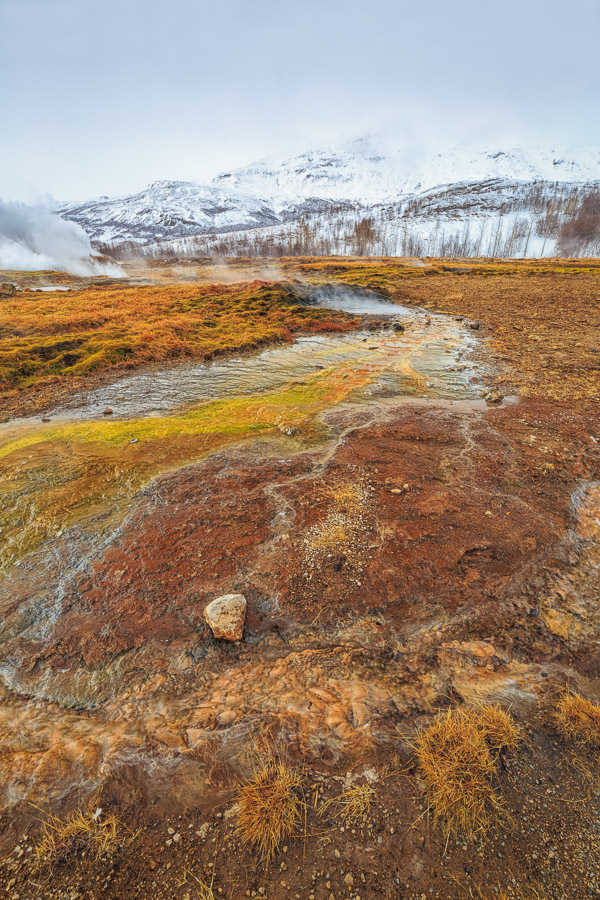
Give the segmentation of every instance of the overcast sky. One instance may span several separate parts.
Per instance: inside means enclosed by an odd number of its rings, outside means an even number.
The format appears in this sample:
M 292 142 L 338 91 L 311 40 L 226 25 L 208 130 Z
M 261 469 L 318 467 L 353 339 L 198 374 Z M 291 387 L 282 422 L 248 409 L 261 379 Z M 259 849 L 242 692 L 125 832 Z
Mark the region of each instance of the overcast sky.
M 207 180 L 219 172 L 274 153 L 304 148 L 365 130 L 393 128 L 443 144 L 488 139 L 497 144 L 530 141 L 598 145 L 600 141 L 600 0 L 311 0 L 0 0 L 0 198 L 31 200 L 47 194 L 63 200 L 133 192 L 160 178 Z

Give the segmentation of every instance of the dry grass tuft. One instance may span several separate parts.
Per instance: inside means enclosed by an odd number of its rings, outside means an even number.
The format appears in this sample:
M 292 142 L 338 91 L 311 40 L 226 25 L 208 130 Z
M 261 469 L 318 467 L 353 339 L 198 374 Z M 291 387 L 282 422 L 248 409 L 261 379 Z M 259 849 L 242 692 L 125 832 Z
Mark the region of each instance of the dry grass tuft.
M 212 887 L 208 884 L 205 881 L 201 880 L 196 888 L 196 892 L 198 900 L 215 900 L 215 896 Z
M 196 888 L 196 892 L 198 900 L 215 900 L 215 896 L 211 885 L 207 884 L 204 880 L 200 880 Z
M 336 814 L 346 823 L 350 824 L 358 822 L 369 813 L 375 794 L 375 789 L 367 784 L 353 784 L 338 797 L 333 798 L 325 802 L 320 809 L 320 814 L 323 815 L 326 810 L 332 803 L 336 803 L 339 808 Z
M 441 714 L 416 740 L 416 754 L 421 776 L 424 781 L 435 823 L 441 823 L 447 835 L 453 830 L 461 831 L 469 839 L 484 830 L 503 813 L 503 806 L 492 785 L 495 770 L 493 758 L 486 740 L 486 735 L 480 723 L 479 711 L 459 708 Z
M 189 868 L 184 868 L 183 874 L 183 878 L 177 881 L 177 886 L 181 887 L 188 884 L 188 875 L 195 883 L 194 888 L 196 900 L 215 900 L 215 895 L 213 890 L 214 878 L 214 872 L 209 883 L 202 877 L 197 877 Z
M 365 499 L 365 491 L 363 485 L 359 482 L 341 481 L 328 488 L 328 494 L 334 504 L 338 509 L 343 508 L 355 509 L 363 504 Z
M 262 861 L 268 863 L 284 842 L 300 832 L 304 807 L 301 774 L 281 761 L 272 760 L 262 765 L 255 775 L 238 789 L 237 798 L 239 806 L 237 830 L 243 844 L 252 848 L 257 852 Z
M 502 707 L 495 705 L 482 705 L 477 710 L 478 723 L 483 732 L 488 743 L 492 749 L 503 749 L 512 750 L 516 748 L 521 738 L 521 732 L 514 720 Z
M 375 795 L 375 789 L 369 785 L 363 785 L 355 784 L 343 793 L 339 799 L 341 805 L 340 814 L 341 818 L 346 822 L 355 822 L 368 814 Z
M 492 888 L 488 885 L 465 885 L 455 874 L 450 874 L 450 878 L 459 886 L 466 896 L 472 900 L 549 900 L 548 895 L 543 887 L 537 883 L 529 884 L 524 888 L 517 884 L 514 878 L 512 884 L 509 889 L 505 889 L 498 886 Z
M 40 836 L 35 846 L 37 861 L 50 867 L 75 858 L 84 853 L 98 858 L 104 855 L 111 855 L 122 842 L 122 823 L 113 814 L 103 815 L 102 811 L 90 808 L 86 810 L 77 810 L 65 819 L 61 819 L 51 814 L 43 823 Z
M 572 741 L 586 748 L 595 749 L 600 747 L 600 706 L 576 693 L 568 691 L 560 697 L 552 712 L 552 719 L 559 733 L 565 740 Z

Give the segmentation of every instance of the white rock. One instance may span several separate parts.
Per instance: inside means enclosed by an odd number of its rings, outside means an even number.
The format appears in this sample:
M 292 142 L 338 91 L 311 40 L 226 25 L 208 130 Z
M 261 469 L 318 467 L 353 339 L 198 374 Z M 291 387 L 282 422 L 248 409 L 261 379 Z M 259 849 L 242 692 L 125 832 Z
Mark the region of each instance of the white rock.
M 204 617 L 215 637 L 233 641 L 240 641 L 243 635 L 246 614 L 247 602 L 243 594 L 228 594 L 215 599 L 208 604 L 204 611 Z

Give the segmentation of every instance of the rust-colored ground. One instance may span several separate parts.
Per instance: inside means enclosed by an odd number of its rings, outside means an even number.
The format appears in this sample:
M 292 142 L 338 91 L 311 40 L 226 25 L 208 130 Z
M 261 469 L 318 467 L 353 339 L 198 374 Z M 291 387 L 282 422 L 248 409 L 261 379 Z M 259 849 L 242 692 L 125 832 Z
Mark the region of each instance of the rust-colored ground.
M 252 451 L 236 445 L 160 476 L 140 491 L 133 513 L 88 556 L 84 532 L 76 545 L 41 547 L 5 580 L 2 604 L 5 684 L 0 719 L 2 736 L 4 881 L 18 897 L 200 898 L 198 879 L 213 880 L 214 896 L 288 898 L 493 898 L 502 890 L 512 898 L 600 896 L 600 764 L 559 740 L 550 723 L 551 700 L 567 683 L 600 700 L 600 428 L 600 264 L 568 261 L 408 267 L 396 261 L 286 260 L 277 263 L 286 278 L 337 279 L 380 289 L 399 302 L 464 317 L 481 339 L 478 351 L 490 374 L 489 387 L 517 400 L 499 405 L 380 401 L 369 406 L 335 405 L 321 413 L 328 441 L 291 445 L 271 433 Z M 483 698 L 505 702 L 524 727 L 524 744 L 498 760 L 498 786 L 511 818 L 473 844 L 432 827 L 407 738 L 439 707 Z M 304 835 L 278 854 L 268 870 L 239 845 L 232 792 L 262 754 L 274 747 L 303 768 L 308 806 Z M 91 798 L 142 830 L 109 861 L 79 859 L 46 874 L 33 869 L 30 848 L 38 827 L 26 798 L 62 811 Z M 241 589 L 250 602 L 245 641 L 236 647 L 211 640 L 203 624 L 202 609 L 214 595 Z M 352 780 L 373 784 L 376 800 L 365 819 L 344 827 L 332 812 L 319 816 L 322 802 L 340 795 Z M 257 261 L 241 261 L 228 267 L 229 278 L 259 277 Z M 169 261 L 146 272 L 163 280 L 182 275 Z M 196 277 L 216 277 L 206 262 L 188 267 Z M 60 606 L 50 595 L 48 585 L 61 583 Z

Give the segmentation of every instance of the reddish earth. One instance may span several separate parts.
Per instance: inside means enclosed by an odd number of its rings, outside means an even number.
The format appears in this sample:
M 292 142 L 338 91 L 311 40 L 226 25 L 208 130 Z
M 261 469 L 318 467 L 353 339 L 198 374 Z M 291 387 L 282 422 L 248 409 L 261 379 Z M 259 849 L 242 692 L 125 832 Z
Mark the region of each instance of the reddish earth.
M 599 269 L 568 277 L 562 293 L 548 276 L 513 275 L 522 293 L 506 292 L 505 276 L 459 276 L 461 294 L 440 296 L 442 275 L 430 277 L 401 302 L 418 302 L 482 322 L 479 355 L 511 401 L 500 404 L 386 399 L 334 406 L 322 415 L 327 439 L 291 446 L 278 437 L 232 447 L 158 478 L 137 494 L 133 513 L 117 528 L 94 539 L 81 530 L 77 542 L 40 547 L 6 578 L 3 588 L 2 822 L 3 876 L 9 897 L 198 898 L 198 878 L 213 879 L 215 896 L 289 898 L 444 898 L 506 896 L 572 898 L 600 896 L 600 772 L 596 759 L 581 758 L 559 741 L 548 721 L 551 698 L 567 683 L 600 700 L 600 490 L 598 371 L 592 335 L 598 336 Z M 512 819 L 472 845 L 444 835 L 430 823 L 408 738 L 437 708 L 480 698 L 506 702 L 526 731 L 520 749 L 498 760 L 498 785 Z M 235 832 L 235 786 L 272 747 L 304 768 L 308 809 L 305 832 L 266 869 L 240 844 Z M 110 860 L 78 859 L 45 873 L 31 866 L 31 848 L 40 815 L 29 803 L 63 813 L 92 798 L 141 831 Z M 249 600 L 245 637 L 240 645 L 214 641 L 203 620 L 203 609 L 214 596 L 239 591 Z M 373 783 L 376 798 L 367 818 L 343 830 L 334 814 L 317 815 L 321 801 L 337 796 L 353 779 Z M 541 339 L 519 347 L 512 333 L 535 319 Z

